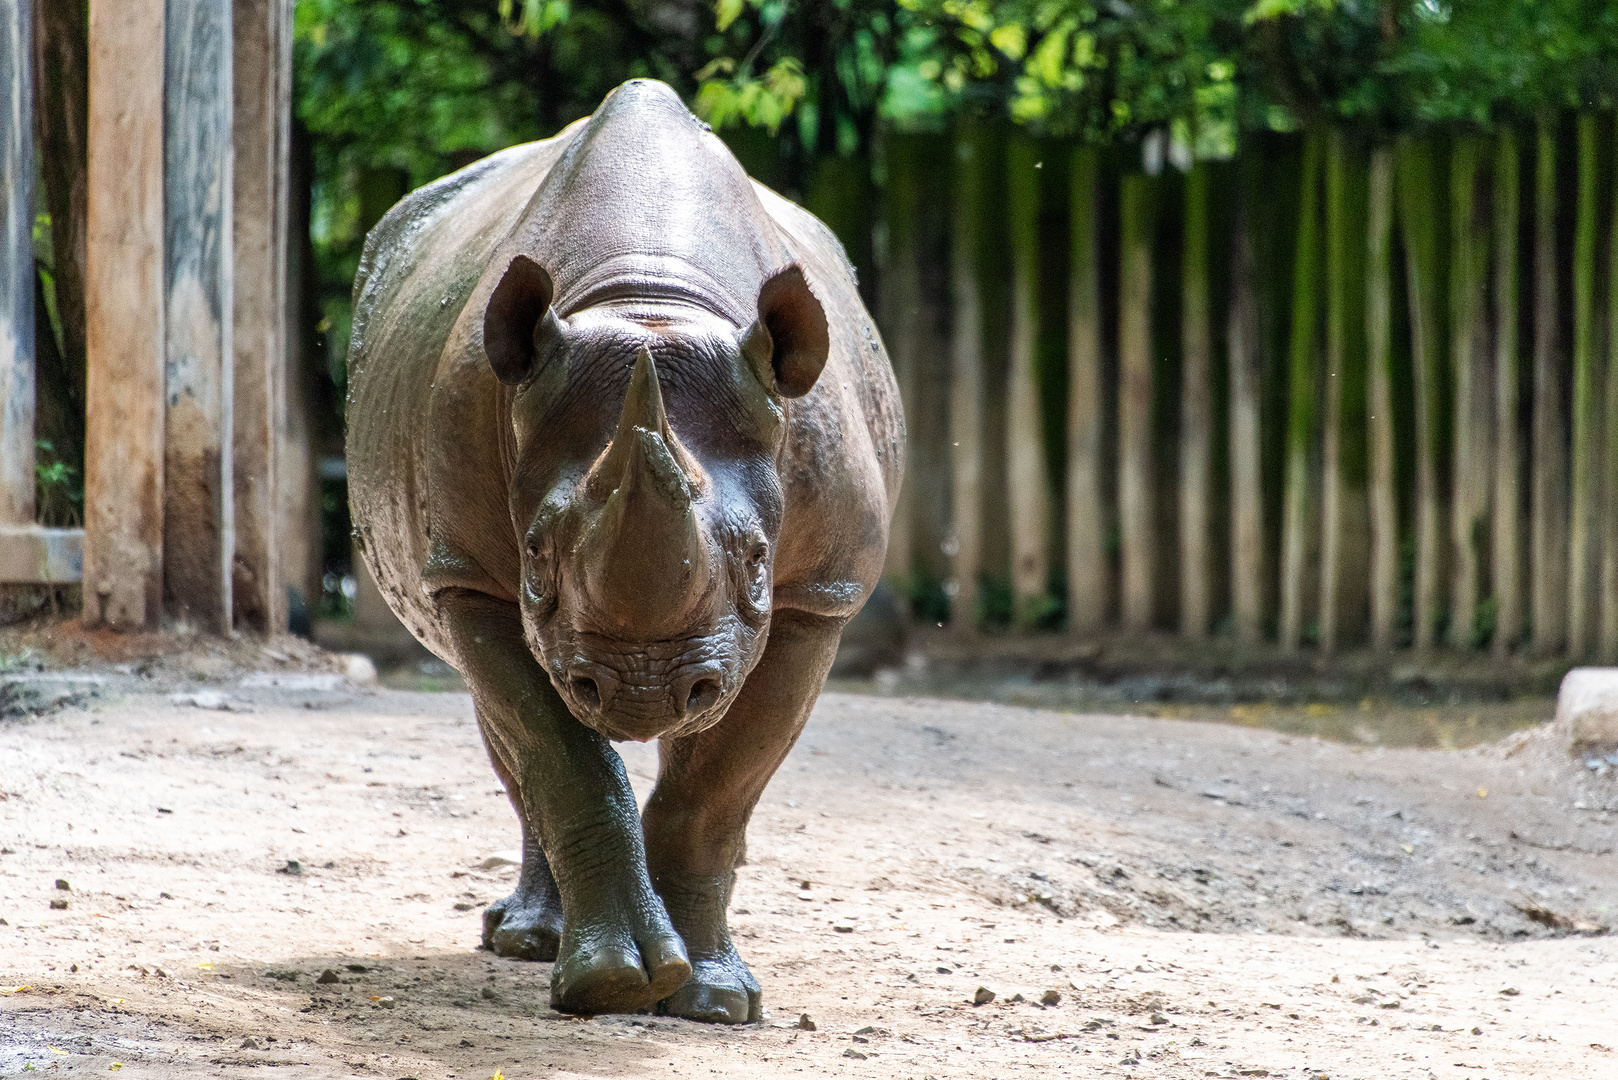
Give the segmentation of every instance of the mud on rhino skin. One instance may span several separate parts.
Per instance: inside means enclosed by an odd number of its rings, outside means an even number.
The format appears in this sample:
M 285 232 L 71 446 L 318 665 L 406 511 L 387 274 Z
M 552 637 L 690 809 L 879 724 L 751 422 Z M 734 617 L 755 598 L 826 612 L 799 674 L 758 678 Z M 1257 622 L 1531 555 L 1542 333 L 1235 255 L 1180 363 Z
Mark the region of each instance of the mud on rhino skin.
M 735 158 L 663 83 L 637 79 L 612 91 L 594 114 L 548 140 L 503 151 L 408 196 L 369 235 L 357 279 L 347 407 L 350 496 L 361 552 L 390 605 L 418 638 L 466 677 L 487 749 L 522 824 L 524 860 L 517 891 L 484 912 L 484 944 L 500 955 L 553 960 L 552 1006 L 583 1013 L 651 1010 L 718 1023 L 760 1019 L 761 989 L 731 942 L 725 914 L 752 807 L 800 732 L 830 668 L 841 631 L 877 583 L 903 467 L 903 422 L 891 368 L 839 242 L 815 217 L 748 178 Z M 660 740 L 660 778 L 641 814 L 612 740 Z

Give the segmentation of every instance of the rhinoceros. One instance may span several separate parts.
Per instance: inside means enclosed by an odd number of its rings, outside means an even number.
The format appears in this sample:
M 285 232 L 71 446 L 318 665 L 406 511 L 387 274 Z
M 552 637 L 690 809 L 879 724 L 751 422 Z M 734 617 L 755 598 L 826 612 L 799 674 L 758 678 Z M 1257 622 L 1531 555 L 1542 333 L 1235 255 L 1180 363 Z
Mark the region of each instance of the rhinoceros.
M 799 734 L 830 670 L 842 630 L 877 583 L 903 467 L 903 420 L 891 367 L 839 241 L 816 217 L 758 183 L 666 84 L 636 79 L 613 90 L 594 113 L 547 140 L 506 149 L 407 196 L 369 233 L 357 277 L 347 396 L 347 469 L 357 548 L 393 611 L 421 642 L 465 676 L 488 753 L 522 824 L 523 862 L 515 892 L 484 911 L 483 944 L 498 955 L 552 961 L 551 1005 L 577 1013 L 656 1011 L 729 1024 L 760 1019 L 762 991 L 730 939 L 726 914 L 752 808 Z M 659 740 L 660 776 L 641 814 L 613 740 Z

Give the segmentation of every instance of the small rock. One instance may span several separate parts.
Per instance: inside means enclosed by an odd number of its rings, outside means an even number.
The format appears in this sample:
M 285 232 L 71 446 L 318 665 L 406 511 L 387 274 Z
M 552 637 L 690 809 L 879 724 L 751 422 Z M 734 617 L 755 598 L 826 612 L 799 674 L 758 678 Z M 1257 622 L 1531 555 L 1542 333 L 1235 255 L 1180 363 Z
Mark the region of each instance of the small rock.
M 378 1001 L 379 1006 L 384 1009 L 391 1010 L 396 1007 L 396 999 L 391 996 L 382 996 Z
M 201 709 L 216 711 L 243 711 L 241 704 L 225 694 L 210 689 L 188 693 L 177 693 L 170 695 L 171 703 L 178 706 L 190 706 Z
M 1160 1013 L 1153 1012 L 1149 1019 L 1151 1024 L 1156 1025 L 1163 1025 L 1169 1023 L 1168 1019 Z
M 454 910 L 463 912 L 472 910 L 479 905 L 470 902 L 460 901 L 453 905 Z
M 260 1043 L 252 1037 L 248 1036 L 243 1039 L 240 1045 L 240 1049 L 247 1050 L 256 1050 L 261 1049 Z
M 1481 1027 L 1475 1026 L 1470 1030 L 1470 1034 L 1477 1036 L 1482 1034 Z
M 796 1025 L 796 1028 L 807 1031 L 817 1031 L 817 1026 L 807 1013 L 801 1013 Z
M 347 964 L 346 968 L 349 972 L 358 973 L 364 973 L 370 970 L 370 968 L 362 964 Z
M 1396 999 L 1390 999 L 1378 1002 L 1378 1007 L 1382 1009 L 1400 1009 L 1400 1002 Z
M 72 891 L 69 882 L 65 879 L 55 879 L 55 889 L 62 891 Z
M 276 872 L 292 876 L 300 876 L 302 872 L 301 862 L 297 860 L 287 860 L 284 867 L 280 869 Z
M 522 862 L 522 855 L 520 851 L 504 851 L 494 853 L 486 857 L 477 865 L 480 870 L 491 870 L 508 866 L 521 868 Z
M 160 892 L 160 899 L 171 900 L 175 898 L 169 893 L 167 892 Z
M 468 1039 L 463 1038 L 459 1044 L 461 1048 L 475 1048 L 475 1045 Z
M 857 1034 L 852 1036 L 851 1037 L 851 1041 L 857 1043 L 868 1044 L 870 1040 L 866 1037 Z
M 67 910 L 69 905 L 67 900 L 63 899 L 54 899 L 50 901 L 50 909 L 55 910 Z
M 1044 992 L 1040 999 L 1040 1004 L 1048 1007 L 1059 1005 L 1061 1000 L 1062 995 L 1059 991 L 1052 989 Z
M 974 993 L 972 1000 L 973 1006 L 979 1006 L 993 1002 L 996 998 L 996 993 L 983 986 L 979 986 Z
M 486 986 L 481 989 L 481 997 L 486 1000 L 493 1001 L 499 1001 L 501 998 L 497 990 L 490 986 Z
M 368 656 L 357 652 L 344 656 L 344 676 L 351 682 L 358 686 L 374 686 L 378 681 L 378 673 L 375 664 Z
M 1517 988 L 1509 986 L 1501 989 L 1497 992 L 1503 996 L 1517 996 L 1521 993 Z
M 324 970 L 320 976 L 316 979 L 316 983 L 320 985 L 328 985 L 340 983 L 340 978 L 335 970 L 329 968 Z
M 951 969 L 943 966 L 936 967 L 936 972 L 940 974 L 951 974 L 953 973 Z
M 153 968 L 153 973 L 160 978 L 171 978 L 171 973 L 161 966 L 158 966 Z
M 852 933 L 855 929 L 852 924 L 844 923 L 837 923 L 833 925 L 834 931 L 840 933 Z
M 851 1049 L 845 1049 L 842 1056 L 846 1058 L 850 1058 L 860 1060 L 868 1059 L 868 1055 L 850 1048 Z
M 1012 1003 L 1024 1002 L 1026 999 L 1020 992 L 1013 995 L 1014 996 L 1007 1000 Z
M 291 983 L 297 981 L 299 977 L 299 972 L 288 969 L 269 969 L 263 972 L 263 977 L 279 981 Z

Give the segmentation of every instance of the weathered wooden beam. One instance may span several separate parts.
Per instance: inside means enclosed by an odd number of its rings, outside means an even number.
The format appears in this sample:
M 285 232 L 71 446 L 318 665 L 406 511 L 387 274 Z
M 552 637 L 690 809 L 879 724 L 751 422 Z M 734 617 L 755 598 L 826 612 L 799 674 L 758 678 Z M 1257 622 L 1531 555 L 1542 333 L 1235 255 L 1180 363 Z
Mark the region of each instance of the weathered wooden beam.
M 980 579 L 984 571 L 985 384 L 984 365 L 984 302 L 979 278 L 981 246 L 985 240 L 982 220 L 988 187 L 988 145 L 982 127 L 964 124 L 956 135 L 950 261 L 952 323 L 950 337 L 951 392 L 950 401 L 952 539 L 954 546 L 952 577 L 948 587 L 951 605 L 950 629 L 969 634 L 977 630 Z
M 87 343 L 86 524 L 84 614 L 88 623 L 126 629 L 156 624 L 161 607 L 164 484 L 163 327 L 163 69 L 154 59 L 164 52 L 164 6 L 147 0 L 91 0 L 90 23 L 86 326 Z
M 165 261 L 165 396 L 164 601 L 167 612 L 182 623 L 222 633 L 232 630 L 232 561 L 234 550 L 232 252 L 233 201 L 231 5 L 203 0 L 166 0 L 164 69 Z
M 1394 186 L 1392 148 L 1380 146 L 1371 152 L 1368 191 L 1366 271 L 1367 413 L 1370 477 L 1370 636 L 1373 649 L 1390 651 L 1396 643 L 1399 584 L 1399 534 L 1391 343 L 1392 331 L 1392 258 Z
M 235 546 L 232 574 L 232 612 L 237 627 L 264 633 L 286 629 L 286 590 L 283 578 L 281 495 L 279 469 L 286 402 L 287 357 L 286 326 L 286 243 L 290 105 L 288 64 L 291 11 L 289 0 L 234 0 L 233 96 L 234 100 L 233 295 L 233 451 Z
M 1492 540 L 1492 583 L 1497 603 L 1493 653 L 1502 657 L 1518 644 L 1523 630 L 1521 520 L 1521 467 L 1518 429 L 1520 402 L 1520 371 L 1518 319 L 1518 237 L 1520 206 L 1519 158 L 1515 133 L 1507 126 L 1500 134 L 1494 161 L 1493 220 L 1495 255 L 1493 283 L 1495 371 L 1495 457 Z
M 1229 406 L 1230 573 L 1232 614 L 1236 640 L 1243 645 L 1255 645 L 1262 639 L 1265 604 L 1264 572 L 1266 564 L 1262 477 L 1262 354 L 1252 207 L 1258 198 L 1244 190 L 1236 204 L 1231 267 L 1231 296 L 1227 323 Z M 1244 176 L 1244 182 L 1258 176 L 1250 167 Z
M 84 566 L 84 529 L 52 528 L 30 524 L 24 525 L 0 524 L 0 581 L 9 584 L 67 584 L 82 581 Z
M 34 182 L 32 80 L 32 17 L 30 0 L 0 0 L 0 525 L 32 525 L 35 512 L 34 439 L 34 272 L 32 243 Z
M 1533 397 L 1531 430 L 1530 588 L 1531 649 L 1535 655 L 1548 656 L 1561 650 L 1566 636 L 1567 512 L 1567 482 L 1568 456 L 1564 443 L 1565 421 L 1562 406 L 1562 363 L 1558 336 L 1559 290 L 1557 259 L 1557 118 L 1549 111 L 1538 119 L 1536 134 L 1533 283 Z
M 1030 629 L 1042 615 L 1049 592 L 1052 523 L 1052 495 L 1044 441 L 1037 358 L 1039 315 L 1039 243 L 1038 221 L 1041 169 L 1037 145 L 1019 134 L 1008 144 L 1007 173 L 1012 302 L 1009 375 L 1007 394 L 1006 457 L 1012 555 L 1013 624 Z
M 1069 162 L 1071 260 L 1068 309 L 1067 530 L 1068 622 L 1073 633 L 1092 634 L 1104 628 L 1109 600 L 1106 545 L 1107 521 L 1103 499 L 1104 461 L 1104 412 L 1102 366 L 1102 304 L 1100 282 L 1099 205 L 1099 155 L 1094 147 L 1076 147 Z
M 1210 629 L 1212 598 L 1210 531 L 1211 513 L 1212 388 L 1210 378 L 1212 336 L 1209 291 L 1209 206 L 1207 165 L 1191 168 L 1185 179 L 1184 255 L 1182 261 L 1182 372 L 1179 461 L 1180 633 L 1193 641 L 1205 637 Z
M 1118 498 L 1121 556 L 1120 612 L 1123 629 L 1139 632 L 1151 628 L 1155 607 L 1155 536 L 1152 402 L 1153 382 L 1150 317 L 1152 282 L 1151 249 L 1151 181 L 1146 175 L 1131 173 L 1121 179 L 1119 318 Z

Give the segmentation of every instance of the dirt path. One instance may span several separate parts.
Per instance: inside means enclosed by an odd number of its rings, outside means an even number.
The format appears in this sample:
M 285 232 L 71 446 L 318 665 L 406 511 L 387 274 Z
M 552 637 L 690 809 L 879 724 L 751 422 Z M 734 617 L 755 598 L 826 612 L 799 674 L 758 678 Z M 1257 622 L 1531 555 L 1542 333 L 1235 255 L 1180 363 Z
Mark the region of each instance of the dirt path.
M 0 1077 L 46 1068 L 164 1078 L 201 1076 L 362 1077 L 736 1076 L 991 1077 L 1601 1078 L 1618 1077 L 1618 946 L 1589 928 L 1618 925 L 1618 781 L 1564 761 L 1542 735 L 1468 752 L 1366 749 L 1226 726 L 1167 720 L 1065 715 L 1004 706 L 829 695 L 756 814 L 734 905 L 739 943 L 766 988 L 766 1023 L 729 1031 L 655 1017 L 564 1018 L 546 1008 L 549 965 L 505 961 L 476 950 L 481 906 L 509 892 L 516 870 L 488 858 L 517 846 L 515 822 L 484 756 L 465 695 L 352 690 L 327 679 L 305 688 L 212 686 L 236 712 L 206 709 L 110 685 L 85 706 L 0 725 L 0 987 L 29 987 L 0 997 Z M 643 796 L 656 766 L 652 747 L 628 746 L 624 754 Z

